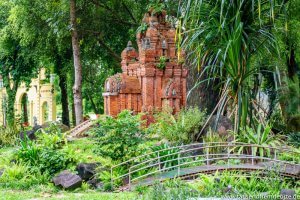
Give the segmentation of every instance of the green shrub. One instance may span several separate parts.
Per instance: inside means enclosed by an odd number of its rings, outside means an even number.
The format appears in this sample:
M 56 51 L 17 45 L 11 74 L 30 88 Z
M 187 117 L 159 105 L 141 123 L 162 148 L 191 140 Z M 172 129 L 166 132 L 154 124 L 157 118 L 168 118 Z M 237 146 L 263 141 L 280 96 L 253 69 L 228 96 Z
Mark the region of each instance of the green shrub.
M 178 148 L 174 148 L 170 149 L 168 149 L 172 147 L 167 144 L 162 144 L 157 146 L 151 147 L 152 152 L 159 151 L 158 155 L 152 154 L 151 155 L 152 158 L 157 158 L 159 154 L 160 157 L 161 167 L 162 168 L 167 168 L 178 165 L 178 159 L 177 161 L 178 155 L 179 154 L 175 154 L 180 151 Z
M 159 59 L 159 63 L 157 64 L 157 68 L 161 70 L 164 70 L 165 69 L 167 60 L 168 60 L 167 57 L 163 56 L 162 55 Z
M 13 164 L 9 166 L 5 166 L 3 175 L 0 178 L 0 187 L 5 188 L 23 189 L 27 189 L 33 186 L 34 185 L 40 184 L 44 184 L 48 182 L 48 178 L 49 178 L 47 174 L 35 173 L 32 172 L 29 166 L 21 164 Z
M 186 183 L 178 179 L 174 179 L 176 180 L 171 180 L 164 183 L 160 183 L 160 182 L 155 183 L 153 187 L 146 191 L 146 192 L 142 197 L 142 199 L 149 200 L 161 200 L 178 199 L 182 200 L 193 199 L 192 197 L 196 197 L 199 196 L 199 192 L 198 192 Z
M 191 108 L 181 110 L 176 116 L 172 115 L 172 112 L 167 110 L 158 114 L 156 118 L 158 123 L 153 124 L 154 128 L 153 127 L 154 132 L 165 138 L 170 141 L 174 142 L 187 144 L 196 141 L 196 136 L 200 131 L 206 120 L 206 116 L 205 112 L 201 111 L 197 107 Z
M 160 14 L 165 8 L 166 7 L 164 3 L 163 3 L 159 0 L 151 0 L 148 6 L 147 7 L 148 11 L 149 9 L 153 9 L 153 14 L 157 14 L 156 13 Z
M 62 135 L 58 135 L 54 133 L 46 133 L 42 131 L 39 135 L 37 141 L 31 141 L 27 138 L 20 141 L 20 147 L 16 153 L 16 160 L 25 163 L 32 168 L 31 170 L 52 175 L 70 167 L 71 166 L 76 164 L 76 159 L 62 148 L 63 142 L 61 142 L 66 140 Z
M 20 140 L 20 145 L 19 149 L 17 149 L 16 154 L 16 158 L 19 162 L 20 161 L 27 163 L 32 166 L 34 166 L 38 164 L 39 155 L 41 150 L 35 142 L 30 140 L 27 137 L 23 139 L 25 140 Z
M 125 167 L 121 166 L 120 167 L 114 168 L 113 172 L 112 177 L 111 176 L 111 171 L 109 170 L 103 170 L 98 173 L 97 172 L 97 177 L 104 183 L 111 183 L 111 179 L 112 178 L 116 180 L 113 182 L 114 186 L 115 187 L 120 186 L 122 184 L 122 180 L 121 178 L 117 178 L 119 177 L 127 173 L 128 173 L 128 171 Z
M 61 151 L 58 151 L 54 149 L 48 148 L 44 148 L 40 150 L 39 158 L 36 165 L 32 165 L 35 166 L 43 173 L 48 173 L 51 175 L 53 175 L 76 164 L 76 162 L 73 158 L 69 156 L 65 153 Z
M 15 127 L 0 127 L 0 147 L 3 146 L 11 146 L 15 145 L 18 135 L 20 131 L 17 127 L 18 126 L 13 126 Z
M 111 183 L 104 183 L 103 188 L 104 191 L 108 192 L 113 191 L 113 188 Z
M 238 142 L 256 145 L 265 146 L 277 147 L 281 146 L 282 142 L 280 139 L 271 133 L 271 126 L 269 125 L 265 125 L 267 126 L 263 128 L 261 124 L 259 124 L 256 131 L 251 128 L 247 127 L 239 132 L 235 134 L 236 139 L 236 142 Z M 239 148 L 239 153 L 241 152 L 245 152 L 245 153 L 254 155 L 258 155 L 262 157 L 265 155 L 270 155 L 270 149 L 262 147 L 257 147 L 253 148 L 249 147 L 243 147 L 243 146 Z
M 117 118 L 108 117 L 100 122 L 100 126 L 92 130 L 92 134 L 97 137 L 98 144 L 99 148 L 98 151 L 102 156 L 109 157 L 114 160 L 123 161 L 133 157 L 137 156 L 139 152 L 137 150 L 138 145 L 145 141 L 145 133 L 142 127 L 142 122 L 140 119 L 140 115 L 133 115 L 132 112 L 125 110 L 120 113 Z
M 253 196 L 258 195 L 264 192 L 268 192 L 269 195 L 279 195 L 281 189 L 285 188 L 288 189 L 293 189 L 297 188 L 297 184 L 296 186 L 291 179 L 285 179 L 277 175 L 279 174 L 266 174 L 262 177 L 260 173 L 251 173 L 250 176 L 246 174 L 242 174 L 241 172 L 227 171 L 221 173 L 217 172 L 215 174 L 209 175 L 201 174 L 199 178 L 190 185 L 200 193 L 201 197 L 224 197 L 225 195 L 229 195 L 233 197 L 243 195 Z M 229 185 L 231 189 L 230 193 L 228 189 Z
M 300 132 L 293 132 L 294 133 L 290 133 L 288 136 L 288 143 L 293 146 L 297 148 L 299 148 L 300 146 Z
M 142 23 L 137 29 L 137 33 L 145 34 L 148 28 L 148 25 L 146 23 Z

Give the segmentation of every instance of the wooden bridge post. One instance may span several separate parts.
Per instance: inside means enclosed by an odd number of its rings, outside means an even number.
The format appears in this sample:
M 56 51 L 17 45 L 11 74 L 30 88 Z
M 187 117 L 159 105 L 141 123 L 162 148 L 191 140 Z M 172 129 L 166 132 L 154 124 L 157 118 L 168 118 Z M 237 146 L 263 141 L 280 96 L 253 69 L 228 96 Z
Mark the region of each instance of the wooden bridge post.
M 228 143 L 227 148 L 227 165 L 229 168 L 229 158 L 230 156 L 229 157 L 230 153 L 230 148 L 229 150 L 230 146 Z
M 160 173 L 162 169 L 161 168 L 161 163 L 160 156 L 160 152 L 157 152 L 158 159 L 159 171 Z
M 178 165 L 178 178 L 180 175 L 180 152 L 179 152 L 177 157 Z
M 129 184 L 128 182 L 129 187 L 129 191 L 131 191 L 131 166 L 129 169 Z
M 111 183 L 112 191 L 114 189 L 113 182 L 113 167 L 111 167 Z
M 251 164 L 254 165 L 254 156 L 253 151 L 254 153 L 253 146 L 251 144 L 251 156 L 252 154 L 251 160 Z
M 206 164 L 209 165 L 209 147 L 206 147 Z

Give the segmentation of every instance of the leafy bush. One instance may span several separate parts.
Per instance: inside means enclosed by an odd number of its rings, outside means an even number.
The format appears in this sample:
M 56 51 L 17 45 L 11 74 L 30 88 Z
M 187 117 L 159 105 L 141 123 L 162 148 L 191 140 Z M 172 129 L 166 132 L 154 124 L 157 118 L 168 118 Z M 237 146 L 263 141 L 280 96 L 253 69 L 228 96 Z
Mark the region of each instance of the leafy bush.
M 101 125 L 93 130 L 92 134 L 97 137 L 99 147 L 98 151 L 102 156 L 109 157 L 114 160 L 123 161 L 136 156 L 138 153 L 137 149 L 138 145 L 145 141 L 145 132 L 142 127 L 142 122 L 140 119 L 140 115 L 132 115 L 132 112 L 125 110 L 120 113 L 117 118 L 108 117 L 104 120 L 100 122 Z
M 178 179 L 174 179 L 176 180 L 171 180 L 164 183 L 160 183 L 160 182 L 155 183 L 153 187 L 148 190 L 147 191 L 143 196 L 142 199 L 149 200 L 161 200 L 178 199 L 182 200 L 189 199 L 194 199 L 191 197 L 195 197 L 199 196 L 199 192 L 198 192 L 186 183 Z
M 62 149 L 61 150 L 62 145 L 62 141 L 65 140 L 63 136 L 59 136 L 54 133 L 46 133 L 42 131 L 39 135 L 37 141 L 31 141 L 27 138 L 21 141 L 20 142 L 20 147 L 16 153 L 16 160 L 25 163 L 30 166 L 32 171 L 37 171 L 43 173 L 47 173 L 50 175 L 52 175 L 70 167 L 72 165 L 76 164 L 76 161 L 73 156 L 70 155 Z
M 145 23 L 143 23 L 138 27 L 137 32 L 138 33 L 145 34 L 148 28 L 148 25 Z
M 288 136 L 288 143 L 292 145 L 297 148 L 299 148 L 300 146 L 300 132 L 292 132 L 294 133 L 290 133 Z
M 0 187 L 6 188 L 8 187 L 18 189 L 27 189 L 37 184 L 43 184 L 47 182 L 48 180 L 48 175 L 46 174 L 36 173 L 32 173 L 29 166 L 20 164 L 13 164 L 9 166 L 5 166 L 3 175 L 0 178 Z
M 172 147 L 167 144 L 162 144 L 158 146 L 151 147 L 152 152 L 159 151 L 158 155 L 152 154 L 151 155 L 152 158 L 157 158 L 159 154 L 160 158 L 160 162 L 162 163 L 161 165 L 161 169 L 166 168 L 167 168 L 178 165 L 178 159 L 177 161 L 178 156 L 176 153 L 180 151 L 178 148 L 174 148 L 170 149 L 168 149 Z
M 157 14 L 156 13 L 160 14 L 165 8 L 165 4 L 163 2 L 162 4 L 160 0 L 151 0 L 148 6 L 147 7 L 148 11 L 149 9 L 153 9 L 153 14 Z
M 55 174 L 65 169 L 67 169 L 76 163 L 76 162 L 73 158 L 69 156 L 64 152 L 49 148 L 42 148 L 40 152 L 38 161 L 37 166 L 38 169 L 43 173 L 47 172 L 48 173 L 51 175 Z
M 166 63 L 168 59 L 164 56 L 161 56 L 159 59 L 159 63 L 157 64 L 157 68 L 161 70 L 164 70 L 166 66 Z
M 122 166 L 114 169 L 113 171 L 112 178 L 111 176 L 111 171 L 109 170 L 104 170 L 97 173 L 97 177 L 105 184 L 110 184 L 111 186 L 111 178 L 116 179 L 113 182 L 113 187 L 117 187 L 123 184 L 123 180 L 119 178 L 120 179 L 117 179 L 116 178 L 121 176 L 129 172 L 128 171 L 128 170 Z M 128 177 L 124 177 L 125 180 Z
M 260 123 L 257 128 L 257 130 L 253 130 L 252 128 L 247 127 L 244 129 L 239 132 L 241 133 L 236 134 L 236 142 L 238 142 L 257 145 L 264 146 L 268 147 L 266 146 L 276 147 L 281 146 L 282 142 L 279 138 L 271 134 L 271 126 L 267 125 L 266 126 L 266 127 L 262 129 L 262 125 Z M 262 157 L 267 154 L 268 155 L 270 155 L 270 149 L 265 148 L 261 147 L 252 147 L 254 148 L 248 147 L 243 147 L 243 146 L 239 148 L 239 152 L 240 152 L 246 151 L 249 155 L 251 151 L 252 155 L 258 155 Z
M 196 107 L 192 108 L 190 108 L 181 110 L 176 116 L 172 115 L 172 112 L 167 110 L 158 114 L 156 118 L 157 123 L 152 125 L 154 132 L 159 134 L 163 137 L 170 141 L 187 144 L 196 141 L 196 136 L 200 131 L 206 120 L 206 113 L 200 110 Z
M 233 197 L 243 195 L 243 196 L 247 195 L 251 196 L 258 195 L 264 192 L 268 192 L 269 195 L 278 195 L 282 188 L 286 188 L 293 189 L 298 187 L 291 185 L 292 181 L 289 179 L 285 179 L 279 178 L 278 174 L 268 174 L 262 178 L 260 173 L 251 173 L 251 176 L 244 174 L 240 172 L 229 172 L 226 171 L 221 173 L 217 172 L 215 174 L 209 175 L 201 174 L 199 178 L 194 183 L 190 183 L 192 187 L 200 192 L 201 197 L 224 197 L 224 195 L 230 195 L 233 199 Z
M 15 127 L 0 127 L 0 147 L 3 146 L 12 146 L 16 143 L 17 137 L 20 131 L 19 130 L 17 127 L 18 126 L 13 126 Z
M 32 141 L 27 138 L 24 138 L 26 139 L 20 141 L 20 148 L 17 150 L 16 155 L 17 160 L 22 161 L 23 161 L 26 163 L 30 163 L 30 165 L 34 165 L 33 166 L 37 164 L 40 151 L 40 148 Z

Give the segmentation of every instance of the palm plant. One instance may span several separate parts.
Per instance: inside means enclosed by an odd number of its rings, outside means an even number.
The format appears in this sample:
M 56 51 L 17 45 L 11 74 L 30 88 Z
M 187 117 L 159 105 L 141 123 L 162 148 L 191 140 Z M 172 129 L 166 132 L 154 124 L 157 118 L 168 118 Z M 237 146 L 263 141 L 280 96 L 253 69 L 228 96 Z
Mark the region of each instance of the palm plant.
M 217 0 L 213 1 L 207 0 L 183 0 L 181 6 L 182 16 L 179 25 L 178 32 L 180 35 L 177 40 L 180 46 L 189 52 L 189 59 L 193 66 L 197 66 L 200 73 L 199 82 L 194 85 L 198 85 L 204 81 L 200 78 L 205 74 L 209 77 L 205 81 L 219 80 L 220 98 L 211 116 L 217 111 L 218 115 L 222 114 L 225 110 L 229 111 L 230 116 L 234 116 L 235 122 L 235 131 L 239 131 L 240 128 L 253 123 L 254 119 L 253 113 L 251 108 L 257 106 L 255 99 L 258 90 L 259 84 L 255 77 L 261 70 L 259 65 L 254 62 L 261 58 L 262 53 L 268 52 L 271 55 L 276 53 L 277 47 L 272 31 L 274 27 L 274 21 L 278 17 L 284 3 L 279 1 L 257 0 L 235 0 L 231 1 Z
M 265 154 L 266 155 L 270 156 L 270 148 L 267 147 L 277 147 L 281 145 L 282 141 L 277 137 L 273 135 L 272 134 L 271 130 L 271 126 L 267 125 L 263 130 L 261 124 L 259 124 L 257 128 L 257 130 L 252 130 L 254 129 L 248 127 L 248 126 L 244 129 L 238 134 L 236 134 L 235 142 L 245 143 L 249 144 L 258 145 L 253 147 L 248 147 L 242 146 L 239 148 L 238 153 L 245 151 L 249 154 L 251 152 L 254 156 L 258 155 L 263 158 Z

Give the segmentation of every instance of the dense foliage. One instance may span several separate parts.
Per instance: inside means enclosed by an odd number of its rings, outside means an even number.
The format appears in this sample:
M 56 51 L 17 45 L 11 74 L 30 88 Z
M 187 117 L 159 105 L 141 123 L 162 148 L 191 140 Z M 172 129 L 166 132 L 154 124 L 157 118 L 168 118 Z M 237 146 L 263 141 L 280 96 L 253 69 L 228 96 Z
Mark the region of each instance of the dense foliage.
M 121 161 L 133 157 L 139 153 L 137 148 L 139 144 L 145 141 L 145 132 L 142 126 L 142 122 L 140 119 L 141 115 L 133 115 L 131 111 L 125 110 L 118 115 L 117 118 L 109 117 L 105 118 L 105 120 L 101 120 L 99 127 L 94 129 L 92 132 L 93 135 L 97 137 L 99 148 L 99 153 L 104 156 L 112 158 L 113 160 L 117 160 Z
M 152 128 L 154 133 L 156 133 L 169 140 L 170 141 L 175 141 L 178 143 L 183 143 L 187 144 L 196 141 L 196 137 L 203 127 L 205 123 L 206 119 L 206 113 L 200 110 L 196 107 L 190 107 L 192 108 L 182 109 L 177 115 L 173 115 L 171 111 L 166 110 L 156 116 L 156 121 Z
M 31 141 L 27 138 L 20 141 L 20 147 L 16 153 L 16 161 L 24 163 L 30 167 L 31 167 L 31 171 L 35 171 L 44 174 L 53 175 L 65 169 L 69 168 L 77 163 L 77 160 L 75 160 L 74 155 L 64 151 L 62 148 L 65 142 L 64 136 L 60 133 L 57 127 L 53 130 L 53 126 L 46 130 L 41 130 L 38 136 L 38 141 Z
M 172 180 L 165 183 L 156 183 L 153 188 L 142 192 L 144 193 L 143 198 L 144 199 L 158 200 L 163 199 L 188 199 L 200 197 L 212 197 L 216 198 L 221 197 L 228 196 L 231 198 L 262 198 L 279 197 L 280 192 L 281 188 L 292 187 L 296 189 L 300 186 L 297 184 L 293 185 L 291 180 L 287 179 L 282 180 L 276 177 L 276 173 L 274 174 L 268 174 L 271 176 L 268 178 L 261 178 L 259 174 L 252 173 L 250 177 L 239 173 L 233 172 L 225 172 L 221 174 L 217 173 L 212 175 L 200 175 L 199 179 L 195 181 L 189 183 L 185 183 L 179 180 Z M 260 196 L 263 192 L 265 197 Z M 299 194 L 299 188 L 296 193 Z

